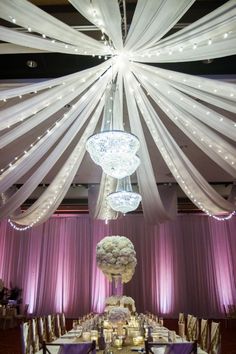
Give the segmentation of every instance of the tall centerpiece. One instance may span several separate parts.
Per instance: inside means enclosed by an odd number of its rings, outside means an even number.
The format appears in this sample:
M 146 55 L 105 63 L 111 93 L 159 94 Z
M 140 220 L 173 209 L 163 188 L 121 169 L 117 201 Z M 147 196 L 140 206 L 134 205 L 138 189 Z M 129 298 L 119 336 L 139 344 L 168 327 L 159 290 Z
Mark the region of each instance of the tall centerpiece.
M 126 283 L 130 281 L 134 273 L 137 262 L 136 255 L 132 242 L 127 238 L 123 236 L 107 236 L 100 241 L 97 245 L 96 252 L 96 260 L 98 266 L 110 281 L 119 277 L 121 278 L 122 283 Z

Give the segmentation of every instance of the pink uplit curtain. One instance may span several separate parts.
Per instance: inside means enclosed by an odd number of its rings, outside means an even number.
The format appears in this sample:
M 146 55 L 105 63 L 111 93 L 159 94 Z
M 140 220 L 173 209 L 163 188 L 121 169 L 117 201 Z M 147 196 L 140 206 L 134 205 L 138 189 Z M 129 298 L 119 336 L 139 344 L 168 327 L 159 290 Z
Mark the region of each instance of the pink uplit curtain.
M 29 312 L 36 314 L 43 314 L 64 311 L 68 317 L 73 317 L 92 311 L 101 312 L 104 308 L 105 297 L 122 292 L 128 296 L 135 298 L 137 310 L 142 312 L 148 310 L 166 317 L 176 317 L 179 312 L 192 313 L 198 316 L 223 317 L 223 305 L 236 303 L 236 240 L 235 236 L 236 224 L 236 217 L 224 222 L 220 222 L 202 215 L 181 215 L 174 221 L 159 225 L 150 225 L 145 222 L 142 215 L 128 215 L 120 219 L 112 221 L 107 225 L 101 221 L 94 221 L 87 215 L 62 215 L 53 217 L 44 224 L 24 232 L 15 231 L 4 220 L 0 224 L 0 275 L 6 286 L 17 286 L 23 289 L 23 302 L 29 304 Z M 110 284 L 96 265 L 96 245 L 103 237 L 109 235 L 123 235 L 131 239 L 135 247 L 138 262 L 133 279 L 122 287 L 117 289 Z

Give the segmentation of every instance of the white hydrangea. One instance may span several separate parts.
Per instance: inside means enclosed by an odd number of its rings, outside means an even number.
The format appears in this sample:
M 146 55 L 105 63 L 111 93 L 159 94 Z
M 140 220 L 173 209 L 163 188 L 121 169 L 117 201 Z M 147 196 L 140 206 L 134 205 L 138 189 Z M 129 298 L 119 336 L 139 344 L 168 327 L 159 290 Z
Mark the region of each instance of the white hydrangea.
M 116 306 L 127 307 L 127 305 L 132 312 L 134 312 L 136 311 L 135 302 L 133 298 L 132 297 L 117 295 L 115 296 L 111 296 L 106 298 L 105 302 L 106 306 L 106 311 L 109 311 L 112 307 Z
M 112 323 L 112 324 L 123 323 L 129 320 L 130 318 L 130 312 L 127 308 L 117 307 L 113 307 L 110 311 L 108 315 L 108 321 Z
M 120 275 L 123 283 L 126 283 L 130 281 L 134 273 L 137 262 L 136 257 L 136 253 L 133 245 L 131 241 L 127 238 L 123 236 L 107 236 L 100 241 L 97 245 L 96 252 L 96 258 L 98 266 L 108 278 L 111 282 L 113 276 Z

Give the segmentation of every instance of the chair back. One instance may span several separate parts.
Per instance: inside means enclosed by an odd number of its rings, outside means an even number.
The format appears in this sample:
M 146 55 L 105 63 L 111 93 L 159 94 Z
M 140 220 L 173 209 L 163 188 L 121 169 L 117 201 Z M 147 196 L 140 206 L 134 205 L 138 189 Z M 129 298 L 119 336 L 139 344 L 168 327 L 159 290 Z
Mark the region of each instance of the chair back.
M 60 315 L 61 314 L 56 314 L 55 321 L 55 333 L 56 337 L 61 337 L 62 333 L 61 332 Z
M 31 324 L 28 322 L 23 322 L 25 323 L 21 323 L 20 326 L 21 340 L 22 354 L 29 354 L 33 353 L 32 339 Z
M 46 326 L 47 338 L 48 342 L 51 342 L 55 340 L 56 339 L 55 332 L 55 323 L 54 316 L 50 315 L 49 314 L 46 318 Z
M 170 343 L 161 343 L 151 342 L 145 341 L 145 350 L 146 354 L 150 353 L 155 354 L 197 354 L 197 342 L 190 342 Z
M 208 330 L 208 320 L 202 319 L 201 318 L 200 326 L 199 343 L 201 349 L 205 351 L 207 351 L 209 345 Z
M 211 354 L 219 354 L 221 351 L 221 342 L 220 327 L 220 323 L 212 322 L 211 324 L 210 341 L 209 349 L 208 353 Z
M 192 315 L 188 315 L 187 320 L 187 338 L 189 341 L 193 341 L 197 340 L 198 336 L 198 322 L 197 318 Z
M 61 331 L 61 335 L 63 335 L 67 332 L 66 327 L 65 315 L 66 314 L 62 313 L 60 315 L 60 321 Z
M 40 348 L 39 343 L 39 336 L 38 331 L 37 320 L 33 318 L 30 322 L 31 322 L 32 329 L 31 334 L 32 332 L 32 338 L 31 338 L 33 349 L 33 351 L 34 353 L 39 351 Z
M 185 318 L 184 313 L 179 313 L 178 323 L 179 322 L 180 323 L 184 323 L 185 322 Z
M 38 326 L 38 330 L 39 340 L 41 344 L 45 341 L 47 340 L 46 322 L 46 321 L 44 317 L 39 317 L 37 318 Z

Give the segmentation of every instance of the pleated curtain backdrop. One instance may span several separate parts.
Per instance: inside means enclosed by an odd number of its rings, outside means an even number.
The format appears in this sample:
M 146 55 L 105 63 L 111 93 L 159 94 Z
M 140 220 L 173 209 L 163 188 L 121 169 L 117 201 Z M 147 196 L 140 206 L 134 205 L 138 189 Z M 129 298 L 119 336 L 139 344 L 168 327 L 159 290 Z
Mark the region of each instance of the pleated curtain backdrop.
M 236 222 L 236 216 L 227 221 L 221 222 L 203 215 L 179 215 L 175 221 L 167 222 L 161 225 L 150 225 L 145 222 L 142 215 L 128 215 L 120 219 L 111 221 L 107 226 L 103 221 L 94 221 L 87 215 L 55 215 L 45 223 L 37 227 L 21 232 L 12 229 L 6 220 L 0 223 L 0 276 L 7 287 L 17 286 L 23 289 L 23 303 L 29 304 L 29 312 L 37 315 L 64 311 L 68 317 L 75 317 L 90 311 L 103 312 L 105 297 L 112 295 L 112 287 L 96 265 L 96 245 L 104 236 L 113 235 L 123 235 L 127 237 L 133 242 L 137 255 L 138 262 L 134 276 L 131 281 L 123 286 L 123 294 L 133 297 L 136 302 L 137 311 L 141 312 L 148 310 L 166 317 L 177 317 L 179 312 L 192 313 L 198 316 L 205 316 L 217 318 L 223 317 L 223 305 L 231 304 L 236 302 L 235 276 L 236 272 L 236 240 L 235 236 Z

